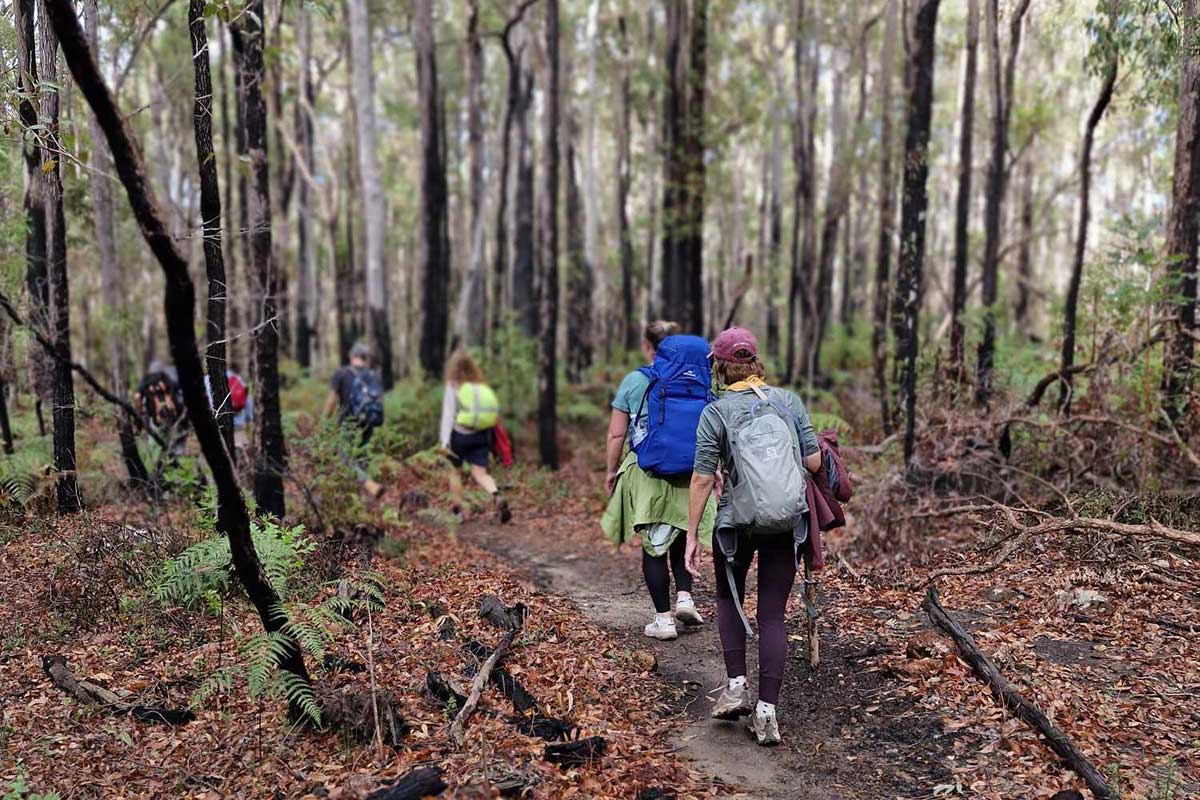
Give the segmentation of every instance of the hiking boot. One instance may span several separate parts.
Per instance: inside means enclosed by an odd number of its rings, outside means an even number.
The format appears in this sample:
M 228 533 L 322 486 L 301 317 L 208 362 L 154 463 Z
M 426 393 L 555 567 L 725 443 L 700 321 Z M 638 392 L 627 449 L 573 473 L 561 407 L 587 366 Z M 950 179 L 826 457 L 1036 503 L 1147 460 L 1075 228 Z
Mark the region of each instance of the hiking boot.
M 664 622 L 657 619 L 644 627 L 644 634 L 649 637 L 662 641 L 667 641 L 676 639 L 678 635 L 677 629 L 674 621 L 669 620 Z
M 764 712 L 756 711 L 748 725 L 748 729 L 754 736 L 759 746 L 775 746 L 781 743 L 779 728 L 775 710 Z
M 747 686 L 743 685 L 737 688 L 732 688 L 727 683 L 723 688 L 712 710 L 711 715 L 713 719 L 733 721 L 750 714 L 753 710 L 750 700 L 749 690 Z
M 675 620 L 687 626 L 698 626 L 703 624 L 704 620 L 697 610 L 694 601 L 690 598 L 684 598 L 677 601 L 675 612 Z
M 498 498 L 496 503 L 500 524 L 506 524 L 510 522 L 512 518 L 512 514 L 507 499 L 501 497 Z

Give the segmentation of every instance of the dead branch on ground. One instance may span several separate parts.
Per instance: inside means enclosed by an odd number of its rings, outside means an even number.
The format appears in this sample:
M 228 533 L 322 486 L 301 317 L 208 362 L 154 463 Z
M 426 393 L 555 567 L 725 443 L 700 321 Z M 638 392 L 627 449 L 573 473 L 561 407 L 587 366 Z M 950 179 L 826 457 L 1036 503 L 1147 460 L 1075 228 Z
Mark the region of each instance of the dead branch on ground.
M 515 628 L 509 630 L 489 657 L 482 665 L 474 680 L 469 694 L 461 709 L 455 718 L 450 728 L 450 736 L 457 746 L 462 746 L 465 738 L 464 727 L 478 704 L 483 689 L 489 679 L 491 673 L 497 662 L 506 655 L 511 646 L 517 632 Z
M 83 704 L 98 706 L 109 714 L 130 714 L 136 718 L 144 721 L 165 723 L 172 726 L 185 724 L 195 719 L 192 711 L 134 704 L 124 701 L 111 691 L 95 683 L 79 677 L 68 668 L 66 658 L 60 655 L 43 656 L 42 663 L 43 671 L 54 685 Z

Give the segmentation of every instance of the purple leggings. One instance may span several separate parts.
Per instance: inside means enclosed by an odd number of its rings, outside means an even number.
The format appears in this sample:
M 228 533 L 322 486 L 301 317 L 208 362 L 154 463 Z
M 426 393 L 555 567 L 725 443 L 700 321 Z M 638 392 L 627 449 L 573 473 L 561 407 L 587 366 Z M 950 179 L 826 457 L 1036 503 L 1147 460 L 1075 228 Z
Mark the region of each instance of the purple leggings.
M 757 618 L 759 633 L 759 700 L 775 705 L 780 692 L 787 655 L 787 637 L 785 619 L 786 604 L 796 577 L 795 546 L 792 533 L 750 536 L 744 533 L 737 533 L 736 553 L 731 561 L 738 599 L 744 602 L 746 581 L 754 554 L 758 552 Z M 734 602 L 726 573 L 726 558 L 714 541 L 713 558 L 716 576 L 718 628 L 728 676 L 732 678 L 746 674 L 746 632 Z

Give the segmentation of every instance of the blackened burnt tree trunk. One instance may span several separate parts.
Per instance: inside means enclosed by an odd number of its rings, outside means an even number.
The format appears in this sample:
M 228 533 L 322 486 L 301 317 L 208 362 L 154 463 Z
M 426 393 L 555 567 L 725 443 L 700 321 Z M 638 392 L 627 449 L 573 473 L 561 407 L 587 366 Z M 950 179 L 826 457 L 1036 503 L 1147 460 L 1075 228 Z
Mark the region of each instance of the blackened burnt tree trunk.
M 1171 210 L 1168 220 L 1166 250 L 1169 259 L 1165 289 L 1169 296 L 1164 305 L 1168 323 L 1163 369 L 1162 388 L 1164 410 L 1173 423 L 1185 415 L 1195 344 L 1197 285 L 1197 247 L 1200 219 L 1200 0 L 1186 0 L 1182 9 L 1182 31 L 1179 100 Z
M 905 411 L 904 451 L 906 464 L 911 462 L 915 444 L 915 408 L 919 322 L 926 229 L 928 162 L 928 148 L 933 97 L 936 22 L 940 0 L 918 0 L 914 10 L 909 71 L 910 79 L 908 99 L 901 219 L 901 235 L 896 287 L 896 302 L 893 312 L 901 317 L 902 325 L 897 326 L 896 358 L 902 362 L 901 393 Z
M 382 174 L 379 160 L 371 34 L 366 0 L 351 0 L 348 4 L 351 47 L 352 83 L 355 97 L 358 170 L 362 198 L 366 252 L 366 278 L 367 332 L 378 364 L 385 389 L 390 389 L 394 382 L 384 254 L 386 225 Z M 446 315 L 445 290 L 436 309 L 429 304 L 431 287 L 427 285 L 424 308 L 426 320 L 441 320 L 443 343 Z M 422 49 L 421 29 L 422 7 L 427 17 L 429 0 L 420 0 L 418 17 L 418 72 L 421 73 Z M 423 143 L 426 132 L 425 107 L 422 107 L 422 129 Z M 423 344 L 421 363 L 430 369 L 427 363 Z M 426 77 L 422 76 L 422 99 L 425 99 L 424 89 Z M 431 274 L 426 270 L 427 284 Z M 424 204 L 424 183 L 422 196 Z
M 221 224 L 221 204 L 216 157 L 212 140 L 212 86 L 210 68 L 210 56 L 204 18 L 205 0 L 190 0 L 188 16 L 191 41 L 195 91 L 193 114 L 194 135 L 199 169 L 203 247 L 208 285 L 205 359 L 217 424 L 230 452 L 234 452 L 232 412 L 228 382 L 225 377 L 226 365 L 226 314 L 227 290 Z
M 253 298 L 257 311 L 254 336 L 258 378 L 256 409 L 258 441 L 254 472 L 256 505 L 259 513 L 283 518 L 285 511 L 283 475 L 286 468 L 286 453 L 281 417 L 279 377 L 279 326 L 276 297 L 278 290 L 277 271 L 272 256 L 272 241 L 269 162 L 267 144 L 268 121 L 263 86 L 265 75 L 264 52 L 264 12 L 262 0 L 251 0 L 237 33 L 241 40 L 240 68 L 248 164 L 247 217 L 250 257 L 248 273 L 252 276 Z
M 420 185 L 420 259 L 423 288 L 422 306 L 423 320 L 420 344 L 420 364 L 430 377 L 440 377 L 445 359 L 448 333 L 448 314 L 450 267 L 449 243 L 447 235 L 447 185 L 441 127 L 439 123 L 439 96 L 434 35 L 432 0 L 417 0 L 414 31 L 419 100 L 421 154 Z
M 117 318 L 108 339 L 109 370 L 114 391 L 119 397 L 125 397 L 129 390 L 130 365 L 125 333 L 126 315 L 119 311 L 125 304 L 126 296 L 117 260 L 113 203 L 109 176 L 112 171 L 112 163 L 98 123 L 93 115 L 90 120 L 93 178 L 91 182 L 95 239 L 100 268 L 101 291 L 110 314 Z M 123 409 L 117 409 L 118 440 L 127 474 L 132 485 L 142 487 L 147 485 L 149 476 L 138 449 L 134 418 Z M 96 0 L 88 0 L 84 7 L 87 30 L 92 48 L 96 49 L 99 40 L 97 5 Z
M 1005 62 L 1001 64 L 999 26 L 999 0 L 985 0 L 987 4 L 988 44 L 993 115 L 992 146 L 987 176 L 984 219 L 985 237 L 981 288 L 984 322 L 982 337 L 977 354 L 975 401 L 977 405 L 986 407 L 991 399 L 994 377 L 996 330 L 995 316 L 998 288 L 1002 210 L 1008 175 L 1008 137 L 1015 79 L 1015 67 L 1020 45 L 1023 19 L 1031 0 L 1019 0 L 1010 22 L 1009 48 Z
M 950 370 L 956 386 L 964 379 L 964 325 L 962 319 L 966 304 L 969 257 L 969 229 L 972 185 L 975 94 L 978 54 L 979 24 L 979 0 L 968 0 L 967 30 L 965 52 L 965 70 L 962 87 L 959 152 L 959 171 L 955 211 L 954 258 L 952 285 L 950 339 Z
M 42 136 L 38 133 L 39 118 L 38 97 L 41 90 L 35 24 L 35 0 L 17 0 L 14 5 L 20 87 L 19 114 L 21 120 L 24 164 L 24 183 L 23 206 L 26 218 L 26 285 L 29 303 L 28 320 L 40 330 L 47 330 L 48 324 L 49 289 L 46 274 L 46 217 L 44 193 Z M 43 400 L 48 399 L 51 384 L 50 365 L 43 359 L 35 357 L 30 360 L 31 381 L 35 397 L 35 407 L 40 434 L 45 435 L 42 407 Z
M 43 197 L 45 211 L 46 271 L 49 290 L 49 312 L 50 334 L 55 354 L 52 370 L 53 380 L 53 448 L 54 466 L 58 476 L 56 482 L 57 511 L 61 514 L 75 513 L 81 509 L 75 472 L 76 468 L 73 372 L 71 368 L 70 307 L 67 259 L 67 237 L 60 155 L 63 151 L 60 135 L 60 88 L 58 76 L 58 39 L 52 27 L 44 24 L 40 32 L 40 52 L 43 84 L 41 118 L 49 156 L 42 163 Z
M 559 130 L 560 121 L 559 28 L 559 0 L 545 0 L 545 30 L 546 72 L 543 140 L 545 169 L 543 175 L 544 183 L 539 231 L 540 239 L 539 299 L 540 311 L 540 348 L 538 430 L 541 465 L 556 471 L 559 465 L 557 438 L 557 349 L 559 287 L 558 260 Z
M 879 226 L 874 282 L 872 344 L 874 375 L 880 405 L 882 426 L 885 433 L 890 434 L 892 429 L 887 373 L 887 338 L 891 255 L 894 225 L 894 181 L 892 163 L 892 93 L 894 78 L 896 41 L 898 33 L 898 0 L 886 0 L 884 43 L 881 62 L 880 93 L 880 176 L 878 190 Z
M 76 82 L 101 125 L 142 235 L 161 266 L 166 279 L 164 309 L 173 360 L 178 370 L 185 403 L 204 456 L 210 468 L 217 491 L 217 530 L 229 538 L 232 564 L 266 631 L 282 636 L 285 646 L 277 662 L 279 668 L 294 675 L 304 694 L 311 698 L 311 684 L 300 648 L 286 632 L 287 614 L 280 613 L 281 601 L 262 568 L 253 544 L 247 508 L 206 396 L 202 366 L 195 334 L 195 292 L 187 271 L 187 262 L 175 245 L 147 177 L 144 160 L 108 90 L 91 55 L 70 0 L 47 0 L 46 6 Z M 295 692 L 288 697 L 293 715 L 302 715 Z
M 687 323 L 684 317 L 687 283 L 684 267 L 686 259 L 685 243 L 687 215 L 687 172 L 684 148 L 686 117 L 686 80 L 683 44 L 687 4 L 678 0 L 667 0 L 665 55 L 666 82 L 662 120 L 663 181 L 662 202 L 662 254 L 660 266 L 661 305 L 659 312 L 667 318 Z
M 681 285 L 685 293 L 680 319 L 697 334 L 704 333 L 703 270 L 703 252 L 706 169 L 705 97 L 707 88 L 707 56 L 708 0 L 694 0 L 689 35 L 689 54 L 687 80 L 688 96 L 686 107 L 687 114 L 684 132 L 685 201 L 686 215 L 682 246 L 683 261 L 679 265 Z
M 808 261 L 810 255 L 808 233 L 811 228 L 809 221 L 814 214 L 813 167 L 809 159 L 807 124 L 808 120 L 804 74 L 807 30 L 807 22 L 803 0 L 795 0 L 793 11 L 793 87 L 795 95 L 795 105 L 792 123 L 792 156 L 794 173 L 793 214 L 790 248 L 790 274 L 786 332 L 785 360 L 783 378 L 784 383 L 791 383 L 798 365 L 797 348 L 801 341 L 811 295 L 807 284 L 811 277 Z
M 1105 63 L 1101 90 L 1087 120 L 1080 155 L 1079 169 L 1080 175 L 1078 225 L 1073 256 L 1072 269 L 1064 307 L 1063 340 L 1060 373 L 1059 411 L 1069 415 L 1073 389 L 1073 379 L 1078 301 L 1086 253 L 1088 229 L 1090 220 L 1091 161 L 1096 131 L 1112 99 L 1119 68 L 1119 52 L 1114 42 L 1106 39 L 1106 46 L 1111 48 Z M 1115 32 L 1116 18 L 1110 20 L 1111 29 Z
M 622 337 L 624 348 L 631 351 L 638 346 L 639 335 L 635 309 L 634 262 L 635 256 L 628 212 L 628 204 L 632 181 L 631 139 L 632 133 L 631 65 L 628 44 L 626 18 L 622 14 L 618 19 L 618 37 L 620 72 L 620 119 L 618 123 L 616 169 L 617 205 L 616 209 L 621 277 L 621 293 L 623 322 Z
M 515 193 L 512 293 L 512 306 L 522 330 L 528 337 L 536 336 L 538 329 L 538 309 L 535 299 L 536 248 L 535 235 L 535 172 L 530 114 L 533 98 L 534 75 L 525 68 L 523 59 L 519 54 L 517 62 L 519 70 L 523 73 L 521 95 L 516 117 L 517 139 L 517 169 Z
M 1028 325 L 1032 312 L 1033 277 L 1034 211 L 1036 162 L 1033 148 L 1029 147 L 1023 158 L 1018 213 L 1018 223 L 1016 267 L 1016 289 L 1014 305 L 1014 321 L 1018 331 L 1028 331 Z
M 593 326 L 592 297 L 595 282 L 592 263 L 587 258 L 585 236 L 585 208 L 581 198 L 576 163 L 577 158 L 576 145 L 578 134 L 578 125 L 572 109 L 568 115 L 565 159 L 566 163 L 566 243 L 568 267 L 567 294 L 567 338 L 566 371 L 569 382 L 579 383 L 587 369 L 591 368 L 594 352 L 592 333 Z

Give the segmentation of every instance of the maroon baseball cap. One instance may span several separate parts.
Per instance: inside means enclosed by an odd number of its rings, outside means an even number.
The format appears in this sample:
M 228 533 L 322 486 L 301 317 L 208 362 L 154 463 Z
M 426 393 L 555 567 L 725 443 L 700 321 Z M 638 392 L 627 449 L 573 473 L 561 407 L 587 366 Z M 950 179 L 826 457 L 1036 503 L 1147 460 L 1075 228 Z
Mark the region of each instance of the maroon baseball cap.
M 740 327 L 734 327 L 726 330 L 717 336 L 712 345 L 712 354 L 718 360 L 730 363 L 751 363 L 758 358 L 757 341 L 753 333 L 747 329 Z

